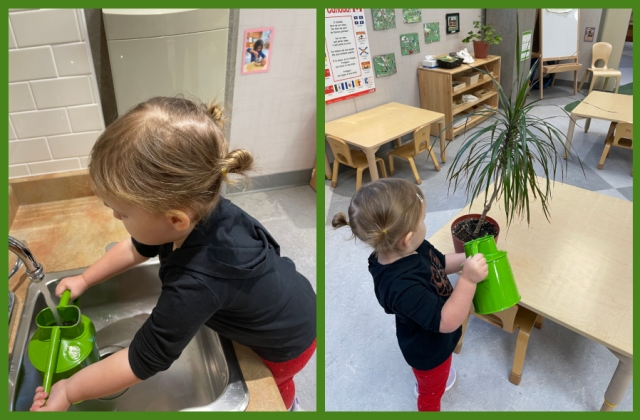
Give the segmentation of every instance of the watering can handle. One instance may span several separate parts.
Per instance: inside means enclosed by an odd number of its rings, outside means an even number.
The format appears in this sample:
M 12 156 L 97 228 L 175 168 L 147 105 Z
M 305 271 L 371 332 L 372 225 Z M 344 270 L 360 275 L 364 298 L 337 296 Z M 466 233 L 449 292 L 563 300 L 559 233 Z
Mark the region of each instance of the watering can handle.
M 60 299 L 59 307 L 64 307 L 68 306 L 70 298 L 71 292 L 70 290 L 65 290 L 62 295 Z

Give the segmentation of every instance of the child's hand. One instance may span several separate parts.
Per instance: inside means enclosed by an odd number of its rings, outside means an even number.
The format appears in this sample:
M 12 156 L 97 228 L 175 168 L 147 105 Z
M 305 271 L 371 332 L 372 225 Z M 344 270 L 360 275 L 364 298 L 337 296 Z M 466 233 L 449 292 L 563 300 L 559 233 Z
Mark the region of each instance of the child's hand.
M 60 297 L 66 289 L 71 291 L 70 301 L 71 300 L 75 299 L 81 295 L 89 286 L 84 278 L 82 274 L 81 275 L 65 278 L 59 282 L 59 283 L 56 287 L 55 292 L 56 296 Z
M 258 58 L 256 57 L 258 57 L 258 53 L 256 51 L 252 50 L 249 52 L 254 55 L 254 57 Z
M 477 284 L 483 280 L 488 276 L 488 266 L 485 258 L 483 254 L 478 253 L 478 254 L 468 258 L 463 265 L 462 276 L 463 277 L 472 282 Z
M 66 394 L 66 388 L 67 380 L 60 380 L 52 386 L 50 395 L 44 392 L 44 388 L 41 386 L 37 388 L 30 411 L 66 411 L 71 404 L 68 400 Z

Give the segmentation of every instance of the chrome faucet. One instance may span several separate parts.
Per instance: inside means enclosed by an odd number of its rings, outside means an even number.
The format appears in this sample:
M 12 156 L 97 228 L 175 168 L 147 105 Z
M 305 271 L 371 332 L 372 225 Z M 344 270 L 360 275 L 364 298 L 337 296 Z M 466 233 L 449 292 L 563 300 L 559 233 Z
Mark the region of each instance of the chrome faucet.
M 42 265 L 38 263 L 27 246 L 13 237 L 9 236 L 8 245 L 9 243 L 9 250 L 18 256 L 19 260 L 25 264 L 26 268 L 26 273 L 32 282 L 37 283 L 44 279 L 44 270 Z M 20 265 L 16 264 L 15 268 L 10 275 L 9 278 L 16 272 Z

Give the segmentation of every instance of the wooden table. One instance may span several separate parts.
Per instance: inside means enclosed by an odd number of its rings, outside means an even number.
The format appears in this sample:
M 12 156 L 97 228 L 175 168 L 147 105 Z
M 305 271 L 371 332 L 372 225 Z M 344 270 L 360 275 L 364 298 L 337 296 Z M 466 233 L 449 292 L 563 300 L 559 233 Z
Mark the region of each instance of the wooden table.
M 347 143 L 363 150 L 367 157 L 371 178 L 374 182 L 378 177 L 375 152 L 385 143 L 398 139 L 402 136 L 413 132 L 418 128 L 427 124 L 439 124 L 441 156 L 442 162 L 446 162 L 445 145 L 445 118 L 444 114 L 393 102 L 387 104 L 325 123 L 325 133 L 339 138 Z
M 571 113 L 571 119 L 568 130 L 564 157 L 567 158 L 567 153 L 570 149 L 572 141 L 576 121 L 580 119 L 587 119 L 584 131 L 587 132 L 592 118 L 614 122 L 633 122 L 633 96 L 597 91 L 592 91 Z
M 531 204 L 531 225 L 516 220 L 507 233 L 504 211 L 495 207 L 489 214 L 503 227 L 498 242 L 498 248 L 507 251 L 522 299 L 519 304 L 542 316 L 605 346 L 620 360 L 607 391 L 601 411 L 609 411 L 619 404 L 632 378 L 633 336 L 632 303 L 632 203 L 557 182 L 554 187 L 552 200 L 550 204 L 551 224 L 545 219 L 538 200 Z M 450 229 L 451 222 L 469 211 L 466 207 L 430 238 L 430 242 L 444 254 L 454 252 Z M 480 213 L 483 206 L 483 200 L 477 200 L 469 213 Z

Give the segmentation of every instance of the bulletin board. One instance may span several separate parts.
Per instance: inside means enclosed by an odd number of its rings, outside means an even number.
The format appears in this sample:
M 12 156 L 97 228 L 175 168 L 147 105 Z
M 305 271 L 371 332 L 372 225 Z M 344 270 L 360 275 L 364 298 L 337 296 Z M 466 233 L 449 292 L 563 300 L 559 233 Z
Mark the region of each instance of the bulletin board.
M 373 61 L 369 45 L 366 27 L 364 9 L 325 9 L 325 105 L 375 92 Z

